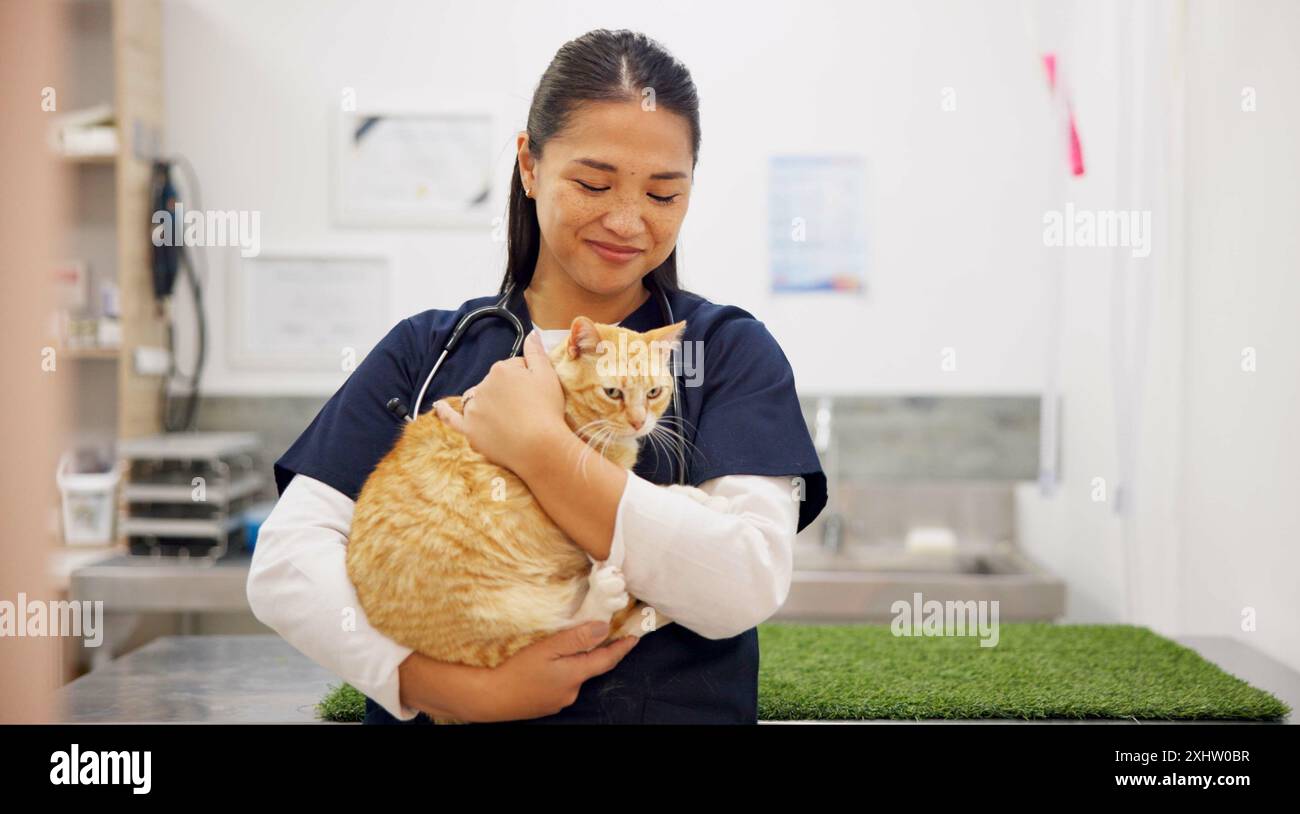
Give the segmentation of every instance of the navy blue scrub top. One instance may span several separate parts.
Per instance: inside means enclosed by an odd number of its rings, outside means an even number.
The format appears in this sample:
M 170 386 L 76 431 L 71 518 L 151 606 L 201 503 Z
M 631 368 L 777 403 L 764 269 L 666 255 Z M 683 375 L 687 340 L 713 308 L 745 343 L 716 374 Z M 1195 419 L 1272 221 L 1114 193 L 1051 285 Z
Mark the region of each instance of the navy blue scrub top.
M 793 372 L 782 350 L 763 324 L 742 308 L 716 304 L 684 290 L 668 293 L 675 320 L 687 322 L 682 342 L 702 341 L 703 361 L 694 358 L 697 374 L 686 368 L 678 378 L 688 444 L 688 483 L 695 486 L 724 474 L 797 475 L 804 479 L 798 530 L 814 521 L 826 503 L 826 481 L 798 402 Z M 649 634 L 613 669 L 584 681 L 575 703 L 553 715 L 527 721 L 535 723 L 756 723 L 759 652 L 756 627 L 729 639 L 709 640 L 675 622 Z M 402 320 L 373 348 L 295 442 L 273 465 L 277 489 L 281 495 L 296 472 L 315 478 L 356 500 L 367 477 L 400 436 L 405 422 L 385 407 L 394 396 L 410 406 L 455 324 L 470 310 L 497 302 L 499 295 L 469 300 L 456 310 L 428 310 Z M 493 363 L 509 354 L 516 333 L 504 319 L 483 319 L 471 327 L 430 384 L 420 410 L 423 414 L 437 398 L 460 394 L 484 378 Z M 655 484 L 673 483 L 668 457 L 645 449 L 633 471 Z M 658 297 L 653 294 L 619 325 L 641 332 L 663 326 Z M 400 722 L 367 697 L 366 723 Z M 524 297 L 515 295 L 513 309 L 527 332 L 533 328 Z M 430 723 L 424 713 L 408 723 Z

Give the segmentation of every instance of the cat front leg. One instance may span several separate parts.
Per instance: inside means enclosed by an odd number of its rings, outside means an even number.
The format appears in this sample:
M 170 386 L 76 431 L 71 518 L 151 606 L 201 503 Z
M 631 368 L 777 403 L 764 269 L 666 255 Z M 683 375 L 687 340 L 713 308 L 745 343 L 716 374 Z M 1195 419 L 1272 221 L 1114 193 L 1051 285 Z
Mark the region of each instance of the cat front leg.
M 591 572 L 588 577 L 588 591 L 574 617 L 573 624 L 579 624 L 591 621 L 610 622 L 615 613 L 627 607 L 630 601 L 620 569 L 614 566 L 603 565 L 593 560 Z

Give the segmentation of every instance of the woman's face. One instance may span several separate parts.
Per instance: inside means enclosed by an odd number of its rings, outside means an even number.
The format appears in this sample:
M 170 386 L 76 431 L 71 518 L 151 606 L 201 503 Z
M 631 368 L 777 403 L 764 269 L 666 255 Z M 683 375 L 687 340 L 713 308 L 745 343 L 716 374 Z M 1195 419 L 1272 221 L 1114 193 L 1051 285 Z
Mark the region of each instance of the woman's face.
M 523 185 L 535 200 L 541 233 L 539 265 L 555 263 L 576 285 L 594 294 L 607 295 L 623 291 L 661 264 L 672 251 L 688 207 L 692 178 L 691 133 L 686 118 L 664 109 L 644 110 L 638 101 L 588 103 L 575 110 L 566 129 L 546 143 L 543 161 L 534 161 L 527 148 L 527 133 L 518 134 L 518 157 Z M 592 243 L 633 249 L 626 254 L 604 252 Z

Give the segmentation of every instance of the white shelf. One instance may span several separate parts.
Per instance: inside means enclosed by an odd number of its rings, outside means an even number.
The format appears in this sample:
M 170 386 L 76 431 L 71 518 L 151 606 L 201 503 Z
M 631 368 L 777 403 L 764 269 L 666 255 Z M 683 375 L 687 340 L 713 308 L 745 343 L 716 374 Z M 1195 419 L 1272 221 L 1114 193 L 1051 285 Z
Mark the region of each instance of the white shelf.
M 123 495 L 128 502 L 189 503 L 193 502 L 193 486 L 187 483 L 167 484 L 163 483 L 129 482 L 123 486 Z M 220 485 L 209 486 L 206 490 L 205 502 L 215 504 L 224 504 L 256 493 L 264 485 L 265 479 L 261 473 L 249 472 L 235 479 L 227 490 Z
M 210 459 L 255 453 L 261 449 L 261 442 L 257 433 L 239 432 L 185 432 L 181 433 L 166 433 L 125 439 L 119 443 L 118 456 L 132 460 L 189 460 Z
M 242 520 L 238 514 L 228 518 L 224 525 L 218 521 L 212 520 L 168 518 L 147 518 L 129 517 L 122 521 L 123 534 L 130 536 L 149 536 L 161 538 L 189 537 L 196 538 L 207 538 L 219 541 L 241 526 Z

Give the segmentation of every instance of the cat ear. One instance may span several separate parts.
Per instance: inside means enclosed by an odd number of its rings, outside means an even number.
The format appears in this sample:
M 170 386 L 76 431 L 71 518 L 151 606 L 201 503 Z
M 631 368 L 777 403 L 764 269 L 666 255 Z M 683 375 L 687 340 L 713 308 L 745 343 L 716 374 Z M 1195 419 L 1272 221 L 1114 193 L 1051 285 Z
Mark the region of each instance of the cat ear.
M 685 320 L 657 329 L 650 333 L 654 334 L 654 339 L 667 343 L 672 343 L 678 341 L 687 324 Z
M 575 359 L 584 353 L 594 353 L 601 338 L 594 322 L 585 316 L 578 316 L 572 321 L 569 337 L 567 341 L 567 351 L 569 358 Z
M 685 320 L 647 332 L 653 347 L 658 348 L 665 362 L 669 359 L 673 346 L 679 339 L 687 324 Z

